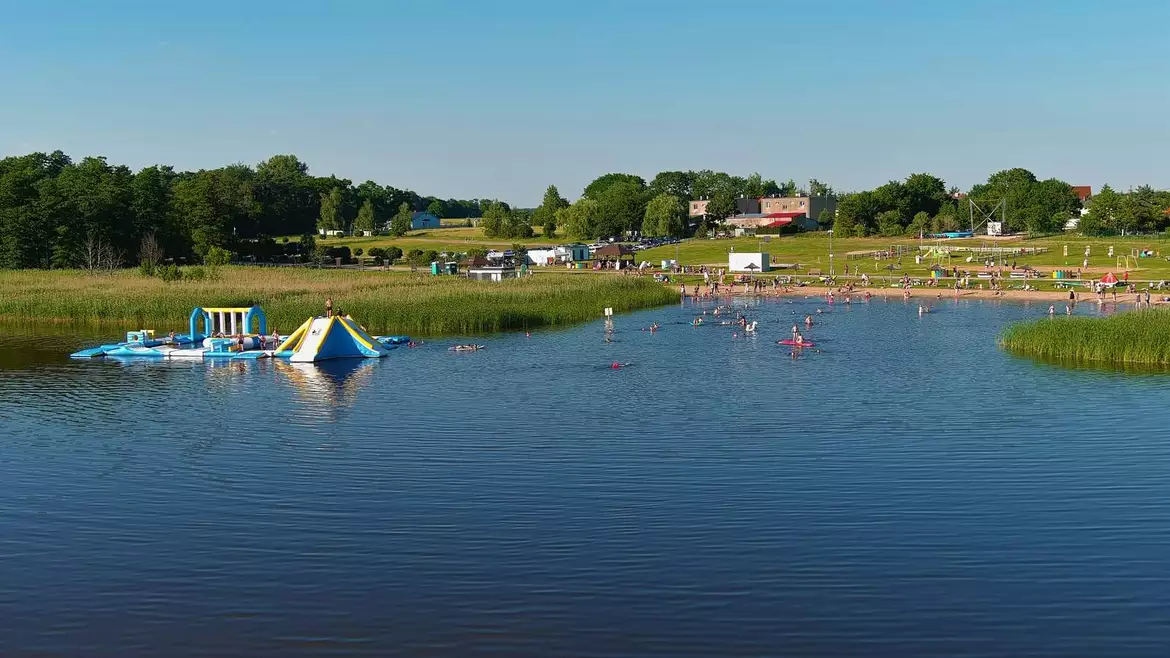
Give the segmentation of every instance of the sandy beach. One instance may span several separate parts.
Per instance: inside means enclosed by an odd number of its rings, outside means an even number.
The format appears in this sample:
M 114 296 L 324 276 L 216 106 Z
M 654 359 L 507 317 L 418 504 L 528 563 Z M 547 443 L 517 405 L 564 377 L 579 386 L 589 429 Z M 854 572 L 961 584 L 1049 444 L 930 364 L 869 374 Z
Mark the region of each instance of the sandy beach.
M 908 292 L 912 298 L 941 300 L 968 299 L 1008 300 L 1021 302 L 1068 303 L 1069 291 L 1009 290 L 996 291 L 985 289 L 959 289 L 957 297 L 954 288 L 913 287 Z M 729 287 L 723 285 L 717 297 L 731 296 L 736 297 L 750 296 L 771 297 L 825 297 L 831 289 L 836 296 L 838 303 L 842 303 L 845 295 L 836 287 L 831 288 L 821 285 L 809 285 L 793 288 L 788 291 L 776 291 L 769 287 L 757 294 L 745 290 L 741 284 Z M 900 287 L 855 288 L 851 295 L 854 300 L 863 299 L 867 291 L 874 297 L 901 298 L 907 291 Z M 1115 302 L 1111 293 L 1106 294 L 1105 305 L 1135 306 L 1136 294 L 1119 292 Z M 1076 291 L 1076 301 L 1082 304 L 1098 304 L 1098 298 L 1095 294 Z M 1166 304 L 1158 297 L 1151 294 L 1151 302 L 1155 305 Z M 700 295 L 707 287 L 700 286 Z M 688 287 L 689 298 L 693 285 Z M 1063 306 L 1058 309 L 1063 312 Z

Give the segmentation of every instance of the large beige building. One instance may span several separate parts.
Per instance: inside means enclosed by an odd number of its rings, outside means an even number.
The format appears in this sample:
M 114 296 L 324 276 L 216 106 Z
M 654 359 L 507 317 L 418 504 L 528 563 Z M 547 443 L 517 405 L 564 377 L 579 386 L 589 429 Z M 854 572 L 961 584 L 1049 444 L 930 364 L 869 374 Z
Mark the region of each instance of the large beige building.
M 831 197 L 824 196 L 816 197 L 800 196 L 796 197 L 776 197 L 742 198 L 736 200 L 737 210 L 736 216 L 741 216 L 745 219 L 777 219 L 801 216 L 815 221 L 824 209 L 834 214 L 836 207 L 836 200 Z M 689 201 L 689 216 L 700 217 L 706 214 L 708 198 Z

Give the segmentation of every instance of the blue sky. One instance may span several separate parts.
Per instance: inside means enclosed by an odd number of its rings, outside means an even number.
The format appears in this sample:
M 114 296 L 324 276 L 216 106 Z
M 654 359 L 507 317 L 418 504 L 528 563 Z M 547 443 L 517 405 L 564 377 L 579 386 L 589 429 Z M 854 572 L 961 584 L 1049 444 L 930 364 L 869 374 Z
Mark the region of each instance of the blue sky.
M 75 157 L 96 153 L 136 168 L 158 162 L 190 170 L 294 152 L 317 174 L 372 180 L 443 197 L 498 197 L 523 206 L 536 203 L 549 182 L 573 199 L 593 177 L 614 170 L 650 176 L 663 169 L 712 169 L 801 181 L 816 177 L 844 190 L 867 188 L 923 170 L 965 189 L 997 169 L 1020 166 L 1076 184 L 1170 187 L 1170 50 L 1170 3 L 1129 1 L 734 1 L 640 0 L 612 1 L 370 1 L 0 2 L 0 155 L 61 148 Z

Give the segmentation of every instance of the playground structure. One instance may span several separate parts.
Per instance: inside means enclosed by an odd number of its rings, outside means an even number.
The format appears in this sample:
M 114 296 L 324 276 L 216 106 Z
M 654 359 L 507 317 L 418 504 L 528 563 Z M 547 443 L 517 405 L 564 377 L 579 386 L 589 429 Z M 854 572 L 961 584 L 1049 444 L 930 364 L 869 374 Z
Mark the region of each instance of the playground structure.
M 940 242 L 936 242 L 936 244 L 927 248 L 927 252 L 925 258 L 930 258 L 930 267 L 932 271 L 938 268 L 948 268 L 951 263 L 951 249 Z
M 938 244 L 928 246 L 924 245 L 919 248 L 927 252 L 923 257 L 929 257 L 941 250 L 945 250 L 949 255 L 954 256 L 966 255 L 965 262 L 970 263 L 982 260 L 993 260 L 996 265 L 1008 265 L 1010 259 L 1047 253 L 1048 247 L 1012 247 L 998 246 L 995 242 L 984 241 L 978 246 L 957 246 Z
M 267 335 L 267 315 L 257 306 L 245 307 L 196 307 L 189 317 L 187 334 L 173 332 L 160 339 L 152 329 L 129 330 L 124 341 L 81 350 L 70 355 L 77 358 L 110 357 L 135 357 L 160 359 L 219 360 L 241 360 L 277 357 L 296 362 L 313 362 L 341 358 L 377 358 L 386 356 L 391 349 L 410 340 L 404 336 L 372 337 L 351 318 L 334 316 L 310 318 L 294 333 L 283 338 L 275 333 Z

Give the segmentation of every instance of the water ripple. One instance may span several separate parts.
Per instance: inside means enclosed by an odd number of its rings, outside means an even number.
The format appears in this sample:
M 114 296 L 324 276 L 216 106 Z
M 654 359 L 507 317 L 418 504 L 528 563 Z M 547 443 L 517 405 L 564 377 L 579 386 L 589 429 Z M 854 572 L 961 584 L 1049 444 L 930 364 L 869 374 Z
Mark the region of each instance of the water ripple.
M 812 299 L 753 305 L 762 334 L 746 339 L 729 327 L 688 325 L 703 305 L 654 310 L 618 318 L 616 342 L 605 344 L 600 323 L 556 332 L 494 337 L 475 355 L 449 355 L 440 344 L 396 351 L 385 361 L 305 366 L 276 362 L 220 364 L 71 361 L 60 356 L 98 337 L 0 337 L 0 656 L 432 656 L 1091 655 L 1160 656 L 1170 641 L 1169 500 L 1162 405 L 1170 379 L 1051 368 L 1003 355 L 993 343 L 1002 325 L 1036 310 L 1009 304 L 947 301 L 926 318 L 896 300 L 833 307 L 809 333 L 819 346 L 796 356 L 774 344 L 794 321 L 826 305 Z

